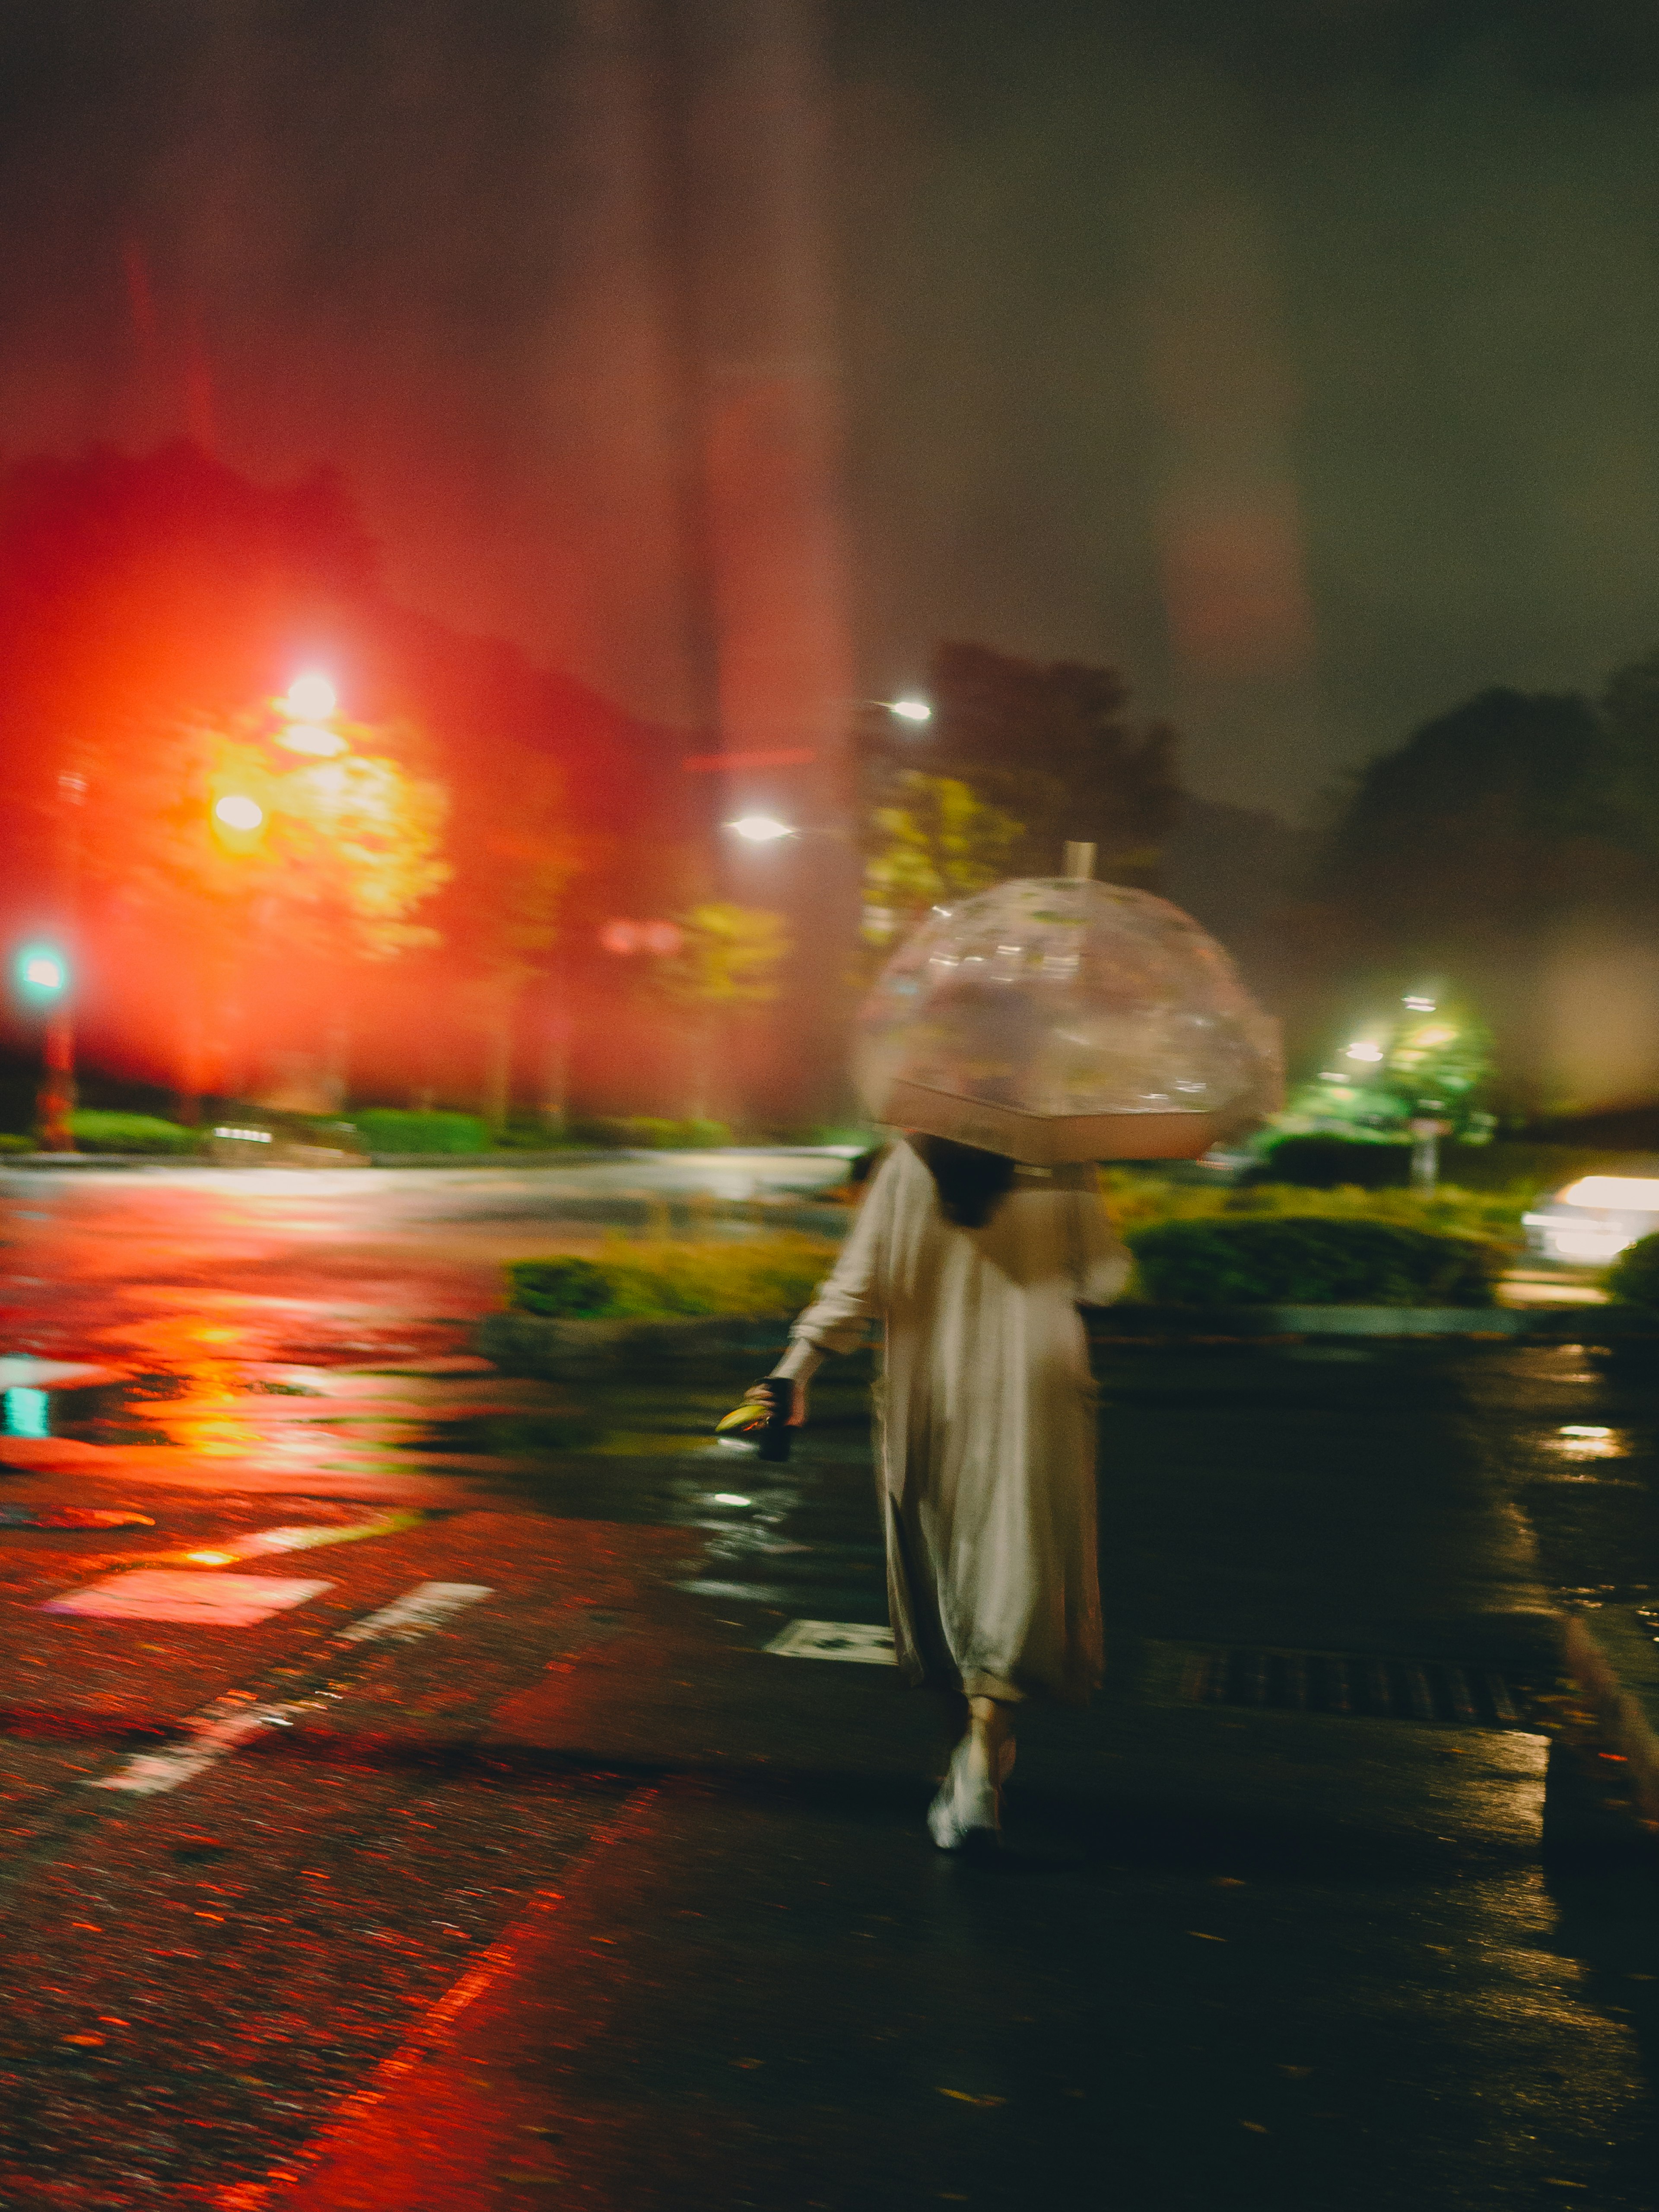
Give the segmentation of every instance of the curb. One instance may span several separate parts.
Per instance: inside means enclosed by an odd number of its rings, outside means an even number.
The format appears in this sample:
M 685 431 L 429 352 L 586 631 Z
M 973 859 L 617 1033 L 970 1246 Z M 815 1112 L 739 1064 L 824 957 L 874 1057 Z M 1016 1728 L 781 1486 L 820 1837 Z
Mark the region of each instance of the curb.
M 1385 1338 L 1460 1337 L 1474 1339 L 1582 1343 L 1631 1340 L 1659 1342 L 1659 1313 L 1613 1306 L 1443 1308 L 1372 1307 L 1334 1305 L 1204 1308 L 1127 1304 L 1088 1310 L 1087 1325 L 1091 1341 L 1158 1337 L 1249 1339 L 1298 1336 L 1359 1336 Z
M 1632 1607 L 1609 1607 L 1565 1618 L 1561 1632 L 1564 1664 L 1595 1707 L 1600 1733 L 1629 1766 L 1624 1783 L 1638 1819 L 1659 1826 L 1659 1621 Z
M 1206 1309 L 1127 1305 L 1090 1310 L 1086 1324 L 1091 1346 L 1177 1341 L 1197 1345 L 1328 1338 L 1560 1343 L 1630 1343 L 1659 1347 L 1659 1316 L 1614 1308 L 1573 1308 L 1563 1310 L 1366 1308 L 1331 1306 Z M 606 1371 L 630 1361 L 775 1352 L 787 1343 L 793 1316 L 677 1316 L 601 1320 L 566 1319 L 508 1310 L 487 1315 L 474 1331 L 472 1348 L 510 1375 L 555 1376 Z

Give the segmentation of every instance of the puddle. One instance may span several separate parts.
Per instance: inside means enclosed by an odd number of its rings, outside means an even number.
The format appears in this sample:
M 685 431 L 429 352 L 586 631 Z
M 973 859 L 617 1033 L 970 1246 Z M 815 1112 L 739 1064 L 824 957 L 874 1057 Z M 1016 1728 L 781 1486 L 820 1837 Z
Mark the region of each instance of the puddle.
M 815 1392 L 813 1429 L 787 1464 L 771 1465 L 717 1444 L 714 1427 L 752 1376 L 751 1361 L 660 1372 L 644 1384 L 609 1378 L 574 1386 L 510 1378 L 459 1360 L 438 1374 L 284 1364 L 255 1375 L 219 1359 L 115 1378 L 15 1381 L 0 1399 L 5 1436 L 119 1450 L 169 1450 L 199 1462 L 200 1487 L 216 1488 L 212 1462 L 225 1462 L 222 1500 L 280 1472 L 282 1490 L 310 1502 L 289 1517 L 314 1528 L 337 1518 L 318 1493 L 390 1477 L 418 1488 L 422 1462 L 479 1496 L 508 1492 L 524 1505 L 555 1516 L 694 1529 L 703 1542 L 702 1565 L 686 1587 L 726 1601 L 739 1595 L 805 1617 L 842 1620 L 884 1613 L 884 1566 L 869 1461 L 869 1417 L 860 1375 Z M 235 1516 L 213 1545 L 240 1552 Z

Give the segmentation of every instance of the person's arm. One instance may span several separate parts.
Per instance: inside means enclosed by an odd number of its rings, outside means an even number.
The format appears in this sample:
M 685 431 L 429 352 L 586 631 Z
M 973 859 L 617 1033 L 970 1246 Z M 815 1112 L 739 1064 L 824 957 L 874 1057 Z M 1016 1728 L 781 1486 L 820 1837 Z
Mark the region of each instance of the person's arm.
M 790 1345 L 772 1371 L 772 1376 L 790 1379 L 795 1383 L 791 1425 L 801 1425 L 806 1419 L 809 1382 L 828 1352 L 851 1352 L 863 1340 L 866 1322 L 880 1308 L 882 1262 L 899 1167 L 896 1151 L 890 1152 L 872 1182 L 835 1267 L 793 1326 Z
M 1074 1187 L 1066 1189 L 1061 1201 L 1073 1210 L 1071 1247 L 1075 1257 L 1078 1304 L 1104 1306 L 1116 1299 L 1126 1287 L 1133 1267 L 1133 1256 L 1119 1237 L 1099 1188 L 1097 1171 L 1087 1169 Z

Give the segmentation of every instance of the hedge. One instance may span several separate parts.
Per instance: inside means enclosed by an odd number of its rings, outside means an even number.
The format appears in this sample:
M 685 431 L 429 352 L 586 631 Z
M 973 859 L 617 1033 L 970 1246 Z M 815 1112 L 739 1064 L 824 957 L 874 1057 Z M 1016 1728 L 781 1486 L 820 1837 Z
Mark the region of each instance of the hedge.
M 1604 1283 L 1612 1298 L 1618 1303 L 1647 1308 L 1659 1308 L 1659 1233 L 1642 1237 L 1626 1248 L 1604 1275 Z
M 70 1129 L 78 1149 L 89 1152 L 185 1154 L 198 1150 L 202 1133 L 158 1117 L 142 1114 L 77 1108 L 70 1115 Z
M 350 1120 L 373 1153 L 477 1153 L 489 1148 L 489 1128 L 481 1118 L 465 1113 L 434 1111 L 423 1112 L 389 1109 L 367 1109 L 353 1113 Z
M 1486 1241 L 1374 1221 L 1294 1218 L 1170 1221 L 1128 1232 L 1142 1292 L 1152 1303 L 1191 1306 L 1348 1304 L 1370 1306 L 1489 1307 L 1508 1257 L 1501 1247 Z
M 698 1118 L 676 1119 L 637 1115 L 578 1121 L 571 1125 L 571 1135 L 579 1140 L 603 1147 L 623 1149 L 717 1149 L 729 1146 L 733 1140 L 731 1127 L 722 1121 Z
M 792 1314 L 804 1305 L 833 1265 L 839 1248 L 831 1239 L 776 1234 L 730 1243 L 678 1242 L 664 1239 L 609 1244 L 595 1261 L 574 1255 L 514 1262 L 507 1267 L 510 1304 L 520 1311 L 568 1318 L 605 1318 L 667 1315 Z

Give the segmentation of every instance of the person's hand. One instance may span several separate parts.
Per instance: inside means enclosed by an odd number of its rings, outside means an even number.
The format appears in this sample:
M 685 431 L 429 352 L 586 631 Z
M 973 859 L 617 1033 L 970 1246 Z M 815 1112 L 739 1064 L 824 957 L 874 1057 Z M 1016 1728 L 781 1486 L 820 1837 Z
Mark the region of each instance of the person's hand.
M 793 1381 L 793 1397 L 792 1408 L 787 1425 L 793 1428 L 805 1425 L 808 1415 L 808 1386 L 805 1379 L 795 1377 Z M 745 1401 L 769 1402 L 769 1394 L 762 1384 L 757 1383 L 745 1393 Z

